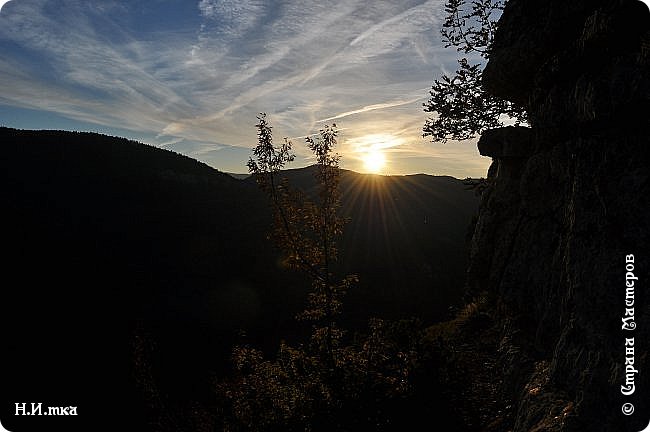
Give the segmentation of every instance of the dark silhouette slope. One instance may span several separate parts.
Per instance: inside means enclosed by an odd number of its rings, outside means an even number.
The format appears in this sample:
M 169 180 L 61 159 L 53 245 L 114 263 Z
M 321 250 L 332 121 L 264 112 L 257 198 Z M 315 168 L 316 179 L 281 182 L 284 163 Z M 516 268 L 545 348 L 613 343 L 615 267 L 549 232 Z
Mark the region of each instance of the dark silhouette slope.
M 95 134 L 54 131 L 21 131 L 0 127 L 2 187 L 5 225 L 3 273 L 5 282 L 0 301 L 4 358 L 1 419 L 8 430 L 22 430 L 13 423 L 36 425 L 38 420 L 13 416 L 14 402 L 41 402 L 45 405 L 77 405 L 86 415 L 82 418 L 57 418 L 63 429 L 77 429 L 87 419 L 96 431 L 98 418 L 108 425 L 148 419 L 146 394 L 153 394 L 176 403 L 210 397 L 210 375 L 224 368 L 239 328 L 246 330 L 253 342 L 274 350 L 279 339 L 300 332 L 292 316 L 303 307 L 305 289 L 301 277 L 281 267 L 279 253 L 266 238 L 271 219 L 266 200 L 252 180 L 238 180 L 187 157 L 132 141 Z M 362 283 L 351 293 L 345 307 L 348 324 L 359 324 L 371 316 L 405 317 L 418 314 L 426 321 L 438 320 L 451 304 L 460 302 L 462 281 L 447 276 L 464 272 L 464 239 L 477 202 L 472 192 L 464 189 L 461 181 L 445 177 L 415 176 L 386 178 L 343 172 L 344 211 L 352 220 L 343 243 L 345 269 L 359 274 Z M 309 168 L 285 173 L 301 188 L 314 187 Z M 121 410 L 106 420 L 106 404 L 119 399 Z M 143 339 L 150 352 L 144 359 L 138 357 Z M 153 381 L 140 380 L 149 373 Z
M 224 339 L 230 331 L 245 325 L 256 313 L 265 314 L 264 302 L 269 302 L 280 287 L 279 273 L 265 263 L 272 252 L 271 246 L 259 239 L 266 221 L 264 206 L 252 188 L 191 159 L 134 142 L 99 135 L 56 132 L 31 132 L 2 129 L 2 191 L 6 234 L 3 239 L 5 288 L 2 293 L 3 363 L 3 396 L 11 406 L 17 401 L 78 405 L 84 419 L 93 419 L 94 425 L 105 416 L 106 405 L 119 397 L 121 408 L 117 416 L 121 420 L 142 414 L 128 409 L 137 405 L 138 392 L 132 392 L 132 333 L 142 320 L 158 345 L 156 375 L 163 377 L 162 384 L 186 393 L 186 387 L 207 378 L 206 371 L 214 367 L 215 355 L 226 351 Z M 246 302 L 245 295 L 250 286 L 264 286 L 259 299 Z M 64 429 L 79 427 L 80 419 L 62 418 Z M 9 431 L 16 418 L 1 416 Z M 246 265 L 259 267 L 256 273 L 242 271 Z M 236 299 L 231 299 L 239 289 L 245 292 Z M 283 293 L 291 290 L 283 283 Z
M 352 171 L 341 170 L 342 212 L 349 219 L 341 246 L 342 252 L 341 272 L 361 275 L 360 284 L 349 293 L 346 308 L 358 320 L 364 321 L 377 313 L 395 318 L 416 315 L 430 319 L 445 316 L 450 306 L 457 304 L 464 281 L 463 271 L 467 257 L 465 240 L 471 215 L 476 211 L 477 199 L 459 180 L 446 176 L 435 177 L 423 174 L 404 176 L 361 175 Z M 315 195 L 314 167 L 305 169 L 289 170 L 284 173 L 292 185 Z M 452 272 L 448 269 L 458 269 L 460 273 Z M 254 183 L 254 179 L 249 177 L 248 182 Z

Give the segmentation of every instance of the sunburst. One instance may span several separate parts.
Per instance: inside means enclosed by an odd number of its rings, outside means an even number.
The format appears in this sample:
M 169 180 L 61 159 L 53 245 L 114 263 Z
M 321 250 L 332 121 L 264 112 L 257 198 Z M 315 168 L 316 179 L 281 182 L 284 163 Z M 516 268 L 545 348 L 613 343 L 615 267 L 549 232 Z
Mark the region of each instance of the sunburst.
M 371 150 L 362 156 L 363 163 L 366 170 L 371 173 L 379 173 L 384 168 L 386 164 L 386 160 L 385 156 L 383 152 L 378 150 Z

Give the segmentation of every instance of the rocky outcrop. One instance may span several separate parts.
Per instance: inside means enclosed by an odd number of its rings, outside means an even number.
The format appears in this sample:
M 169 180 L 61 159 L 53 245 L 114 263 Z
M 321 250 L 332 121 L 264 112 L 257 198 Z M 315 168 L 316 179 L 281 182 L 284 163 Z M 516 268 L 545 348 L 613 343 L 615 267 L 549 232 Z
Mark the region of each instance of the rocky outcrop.
M 509 127 L 484 133 L 479 143 L 480 152 L 494 159 L 488 175 L 489 188 L 484 193 L 473 239 L 468 284 L 473 293 L 488 293 L 503 325 L 499 364 L 505 375 L 502 393 L 514 402 L 508 431 L 641 431 L 650 419 L 650 365 L 647 358 L 650 345 L 650 315 L 647 282 L 650 211 L 650 10 L 638 0 L 578 0 L 571 2 L 552 0 L 509 0 L 500 22 L 492 54 L 484 73 L 484 86 L 491 92 L 528 108 L 530 128 Z M 638 327 L 631 331 L 622 330 L 626 296 L 626 256 L 634 254 L 636 284 L 634 311 Z M 620 391 L 625 381 L 625 338 L 635 338 L 635 394 L 626 397 Z M 635 415 L 623 416 L 621 406 L 627 402 L 635 404 Z

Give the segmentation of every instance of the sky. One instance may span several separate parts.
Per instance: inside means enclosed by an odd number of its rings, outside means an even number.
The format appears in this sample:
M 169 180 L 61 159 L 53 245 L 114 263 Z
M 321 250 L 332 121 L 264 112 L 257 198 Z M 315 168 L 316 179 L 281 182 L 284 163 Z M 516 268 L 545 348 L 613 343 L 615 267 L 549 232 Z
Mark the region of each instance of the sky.
M 26 129 L 56 129 L 94 131 L 133 139 L 193 157 L 225 172 L 246 173 L 246 163 L 256 142 L 256 115 L 266 112 L 277 142 L 288 136 L 298 157 L 292 168 L 314 163 L 303 138 L 334 122 L 339 130 L 338 148 L 343 169 L 392 175 L 422 173 L 459 177 L 484 177 L 491 159 L 479 156 L 475 141 L 436 143 L 422 137 L 422 127 L 428 114 L 422 108 L 434 79 L 455 69 L 457 52 L 443 47 L 439 32 L 444 16 L 444 0 L 347 1 L 208 0 L 10 0 L 0 9 L 0 125 Z

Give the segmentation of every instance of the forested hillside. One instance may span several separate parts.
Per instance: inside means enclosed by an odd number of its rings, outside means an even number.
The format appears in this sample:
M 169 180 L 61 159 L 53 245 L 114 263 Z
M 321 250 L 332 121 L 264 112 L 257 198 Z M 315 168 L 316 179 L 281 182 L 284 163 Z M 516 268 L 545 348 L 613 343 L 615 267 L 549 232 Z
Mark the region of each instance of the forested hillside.
M 279 338 L 302 332 L 293 317 L 304 305 L 305 281 L 282 266 L 280 254 L 266 237 L 271 225 L 267 202 L 252 180 L 239 180 L 186 157 L 132 141 L 95 134 L 52 131 L 20 131 L 2 127 L 2 190 L 5 218 L 5 287 L 2 294 L 3 336 L 8 355 L 3 381 L 12 389 L 5 394 L 23 395 L 30 400 L 66 399 L 87 393 L 89 401 L 72 401 L 99 416 L 105 402 L 118 394 L 125 398 L 124 416 L 142 418 L 141 393 L 134 390 L 132 357 L 134 336 L 145 336 L 157 352 L 151 369 L 161 393 L 171 399 L 210 398 L 210 376 L 225 367 L 240 328 L 260 346 L 275 349 Z M 343 211 L 350 220 L 342 246 L 341 265 L 359 275 L 360 282 L 345 304 L 344 320 L 359 326 L 375 315 L 396 318 L 417 316 L 427 323 L 444 318 L 450 306 L 461 301 L 467 230 L 477 205 L 476 197 L 456 178 L 423 176 L 383 177 L 344 172 L 342 181 Z M 308 191 L 313 185 L 309 168 L 286 172 L 292 182 Z

